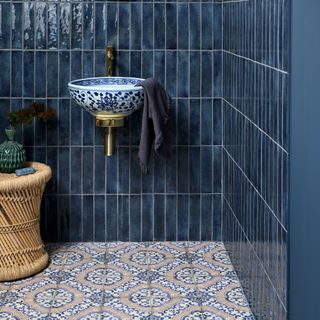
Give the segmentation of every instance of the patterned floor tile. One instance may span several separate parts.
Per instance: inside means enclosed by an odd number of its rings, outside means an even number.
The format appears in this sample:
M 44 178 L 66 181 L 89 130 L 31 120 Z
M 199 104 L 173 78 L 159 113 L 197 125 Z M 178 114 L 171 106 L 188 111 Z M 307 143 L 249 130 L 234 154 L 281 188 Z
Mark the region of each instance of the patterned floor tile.
M 50 254 L 50 264 L 45 270 L 32 277 L 16 281 L 0 283 L 0 319 L 26 319 L 67 320 L 71 319 L 156 320 L 164 319 L 205 320 L 253 320 L 248 304 L 223 243 L 219 242 L 145 242 L 136 243 L 111 242 L 109 243 L 75 243 L 47 244 L 46 247 Z

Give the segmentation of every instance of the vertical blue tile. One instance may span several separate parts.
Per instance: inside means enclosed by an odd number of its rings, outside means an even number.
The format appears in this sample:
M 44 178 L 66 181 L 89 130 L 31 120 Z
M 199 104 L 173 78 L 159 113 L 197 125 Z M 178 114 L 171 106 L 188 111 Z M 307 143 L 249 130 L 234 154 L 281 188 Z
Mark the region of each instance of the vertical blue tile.
M 0 6 L 0 48 L 10 48 L 10 30 L 11 18 L 10 11 L 11 11 L 10 7 L 10 3 L 1 3 Z
M 105 196 L 103 195 L 95 195 L 94 198 L 94 222 L 95 226 L 94 231 L 94 241 L 99 242 L 105 242 L 106 240 L 106 232 L 105 227 L 106 223 L 105 208 Z
M 144 78 L 153 77 L 153 72 L 154 64 L 153 55 L 152 51 L 143 51 L 142 54 L 142 77 Z
M 94 14 L 94 7 L 92 3 L 83 3 L 83 38 L 83 49 L 93 49 L 93 38 L 94 30 L 93 32 Z M 106 3 L 103 9 L 106 10 Z M 106 30 L 104 30 L 104 34 L 106 34 Z
M 178 217 L 178 241 L 187 241 L 189 238 L 189 196 L 187 195 L 179 195 L 178 198 L 178 213 L 177 211 Z
M 141 196 L 139 195 L 131 195 L 130 198 L 130 241 L 141 241 Z
M 166 48 L 169 49 L 176 49 L 177 47 L 177 18 L 176 20 L 177 14 L 177 4 L 175 3 L 167 3 L 166 6 Z
M 48 134 L 47 136 L 47 145 L 50 146 L 56 146 L 59 144 L 58 127 L 58 120 L 59 122 L 58 115 L 59 106 L 58 103 L 58 99 L 47 99 L 47 106 L 53 109 L 55 113 L 55 117 L 49 121 L 47 123 L 47 132 L 51 134 Z
M 142 7 L 141 3 L 137 2 L 138 3 L 130 3 L 131 8 L 130 19 L 130 49 L 133 50 L 140 50 L 141 48 L 141 40 L 142 32 L 141 34 L 142 22 Z
M 71 31 L 72 29 L 71 36 L 71 48 L 74 49 L 81 49 L 82 47 L 82 35 L 83 29 L 82 31 L 83 18 L 82 20 L 83 15 L 83 11 L 82 4 L 80 3 L 72 3 L 71 6 L 71 11 L 72 9 L 71 16 Z
M 116 2 L 112 2 L 107 4 L 107 44 L 112 46 L 117 47 L 117 36 L 118 24 L 119 14 L 117 4 Z
M 218 49 L 222 48 L 220 47 L 213 46 L 212 40 L 213 38 L 212 30 L 213 32 L 213 26 L 214 24 L 214 28 L 217 27 L 218 22 L 216 21 L 217 17 L 217 4 L 206 3 L 202 3 L 201 6 L 201 31 L 202 29 L 201 36 L 201 42 L 202 46 L 201 49 L 206 50 Z M 215 28 L 214 30 L 214 37 L 216 34 L 217 30 Z M 221 28 L 220 26 L 219 24 L 219 28 Z M 220 21 L 221 23 L 221 18 Z
M 145 3 L 143 5 L 143 30 L 142 34 L 143 40 L 142 45 L 142 49 L 153 49 L 153 18 L 154 20 L 153 13 L 153 4 Z
M 101 77 L 105 76 L 106 72 L 105 63 L 105 51 L 98 51 L 96 50 L 94 54 L 95 58 L 95 62 L 94 60 L 95 65 L 94 76 L 97 77 Z
M 189 143 L 189 131 L 190 133 L 189 125 L 189 101 L 186 99 L 178 99 L 177 101 L 178 105 L 178 109 L 177 107 L 178 113 L 178 142 L 176 142 L 180 145 L 188 145 Z M 192 121 L 191 117 L 190 121 Z
M 70 204 L 69 200 L 70 200 L 69 196 L 59 196 L 58 199 L 58 241 L 61 242 L 66 242 L 70 241 Z
M 91 194 L 90 196 L 86 195 L 84 196 L 83 197 L 83 215 L 82 228 L 83 230 L 82 241 L 88 242 L 92 242 L 94 239 L 94 223 L 93 202 L 93 197 Z
M 34 2 L 25 2 L 23 3 L 24 9 L 23 7 L 24 13 L 24 28 L 23 26 L 24 34 L 24 49 L 33 49 L 34 47 L 34 38 L 35 28 L 34 24 L 35 18 Z
M 208 194 L 209 195 L 203 194 L 202 193 L 201 204 L 201 240 L 204 241 L 210 241 L 212 238 L 212 195 Z
M 46 208 L 46 215 L 47 213 L 46 220 L 46 227 L 44 235 L 46 240 L 46 241 L 53 242 L 57 242 L 58 240 L 57 214 L 58 209 L 57 208 L 57 196 L 46 196 L 45 200 Z
M 221 182 L 222 168 L 222 149 L 219 145 L 219 147 L 213 147 L 213 183 L 212 181 L 213 187 L 213 192 L 216 193 L 220 193 L 222 190 Z
M 214 99 L 213 102 L 213 145 L 221 145 L 222 143 L 222 101 L 219 99 Z
M 166 161 L 166 192 L 169 193 L 176 193 L 177 191 L 177 149 L 178 148 L 174 147 L 172 149 L 172 155 L 170 159 Z
M 188 193 L 189 191 L 189 187 L 190 179 L 188 174 L 189 172 L 189 147 L 178 147 L 178 192 L 181 193 Z
M 213 26 L 213 48 L 216 49 L 221 49 L 222 47 L 222 24 L 223 26 L 222 19 L 222 10 L 223 4 L 214 4 L 213 7 L 213 20 L 212 18 Z M 206 49 L 210 47 L 206 46 L 205 46 Z M 204 40 L 203 43 L 204 45 Z
M 47 82 L 46 75 L 46 70 L 47 66 L 46 59 L 46 52 L 44 51 L 36 51 L 35 56 L 35 96 L 38 97 L 46 97 L 46 87 L 47 85 L 46 80 Z
M 157 156 L 157 154 L 154 159 L 154 192 L 157 193 L 165 193 L 165 183 L 166 165 L 165 158 L 164 160 L 161 156 Z
M 8 112 L 10 112 L 10 103 L 9 99 L 4 99 L 0 98 L 0 119 L 6 119 Z M 7 126 L 7 122 L 5 121 L 1 121 L 0 124 L 0 136 L 1 140 L 0 141 L 3 141 L 7 139 L 6 135 L 5 134 L 5 129 Z M 0 52 L 0 56 L 1 58 L 1 53 Z M 1 89 L 1 85 L 0 87 Z M 0 60 L 1 62 L 1 59 Z
M 127 195 L 121 195 L 119 196 L 118 197 L 118 216 L 119 222 L 118 220 L 119 230 L 119 238 L 123 241 L 129 241 L 129 196 Z
M 50 79 L 50 85 L 48 85 L 47 90 L 47 96 L 50 97 L 57 97 L 58 95 L 58 53 L 56 52 L 47 52 L 47 58 L 48 62 L 47 67 L 47 79 Z
M 34 52 L 30 51 L 24 51 L 24 66 L 23 71 L 24 77 L 23 81 L 24 97 L 34 97 Z
M 59 161 L 58 172 L 58 192 L 61 194 L 69 194 L 70 192 L 69 180 L 70 174 L 70 166 L 69 164 L 70 152 L 69 148 L 65 147 L 60 147 L 58 150 Z
M 47 4 L 48 8 L 48 16 L 47 20 L 48 22 L 47 41 L 48 41 L 47 45 L 48 49 L 57 49 L 58 47 L 58 5 L 55 3 L 50 3 L 50 2 Z
M 118 75 L 123 76 L 128 75 L 130 71 L 129 70 L 129 52 L 125 51 L 119 51 L 118 54 L 118 64 L 117 62 Z
M 12 30 L 11 41 L 13 50 L 14 49 L 21 49 L 22 47 L 22 9 L 23 11 L 22 3 L 12 3 L 11 11 L 12 19 L 15 18 L 12 22 L 12 27 L 11 25 Z
M 47 40 L 46 37 L 47 14 L 47 9 L 46 4 L 45 2 L 36 2 L 35 21 L 35 31 L 36 49 L 45 49 Z
M 176 241 L 177 239 L 177 232 L 176 227 L 177 229 L 177 196 L 175 195 L 171 195 L 167 194 L 166 197 L 166 241 Z
M 157 81 L 164 86 L 165 82 L 165 67 L 164 69 L 165 63 L 165 51 L 155 51 L 154 54 L 154 76 Z
M 82 190 L 84 194 L 92 194 L 93 192 L 93 176 L 94 178 L 93 171 L 93 148 L 91 147 L 84 147 L 86 148 L 82 148 L 83 154 L 83 162 L 82 181 L 83 185 L 82 186 Z
M 210 146 L 204 146 L 202 147 L 201 148 L 201 177 L 201 192 L 204 193 L 208 193 L 212 192 L 212 147 Z
M 222 78 L 222 57 L 221 52 L 215 52 L 213 53 L 214 61 L 214 72 L 213 76 L 214 82 L 213 91 L 213 95 L 216 97 L 221 97 L 222 95 L 222 90 L 221 86 Z
M 129 31 L 129 17 L 130 19 L 129 12 L 130 4 L 128 3 L 119 3 L 119 40 L 118 38 L 119 44 L 119 49 L 129 49 L 129 34 L 128 29 Z
M 83 77 L 92 77 L 94 76 L 93 65 L 94 57 L 94 53 L 89 51 L 83 51 L 83 60 L 82 69 Z
M 74 147 L 70 149 L 71 155 L 71 171 L 70 173 L 71 177 L 71 181 L 70 192 L 76 194 L 81 194 L 82 176 L 82 157 L 81 155 L 82 151 L 80 147 Z
M 138 148 L 135 148 L 131 147 L 130 150 L 130 193 L 133 194 L 140 194 L 141 190 L 141 169 L 139 165 L 138 152 Z
M 212 99 L 202 99 L 201 102 L 201 144 L 206 145 L 211 145 L 212 143 L 212 119 L 213 115 L 212 114 L 213 104 Z
M 68 99 L 60 99 L 59 102 L 59 145 L 69 145 L 70 143 L 70 100 Z
M 202 51 L 202 82 L 201 93 L 202 97 L 212 97 L 212 80 L 213 72 L 212 74 L 213 64 L 213 53 L 208 51 L 204 51 L 203 53 Z
M 70 47 L 70 36 L 71 22 L 72 24 L 71 17 L 71 4 L 67 2 L 62 2 L 58 5 L 60 6 L 59 17 L 59 48 L 62 49 L 69 49 Z
M 200 147 L 190 147 L 190 193 L 200 193 L 200 165 L 201 167 L 200 160 Z
M 164 241 L 165 239 L 165 196 L 163 195 L 156 195 L 158 194 L 154 195 L 154 241 Z
M 143 194 L 142 197 L 142 241 L 153 241 L 153 235 L 154 215 L 154 195 L 147 195 Z
M 121 148 L 118 148 L 118 161 L 119 165 L 118 170 L 118 193 L 128 193 L 129 191 L 129 148 L 125 147 Z
M 189 84 L 189 93 L 191 97 L 200 97 L 200 85 L 201 81 L 200 76 L 200 51 L 191 51 L 190 54 L 190 62 L 189 60 L 190 69 L 189 74 L 190 72 L 190 77 L 192 80 Z
M 69 80 L 70 82 L 70 74 L 69 70 L 70 62 L 70 52 L 68 51 L 60 51 L 59 54 L 59 96 L 62 97 L 68 97 L 69 99 L 68 85 Z
M 106 4 L 97 2 L 96 4 L 95 2 L 95 17 L 94 21 L 95 25 L 95 49 L 104 49 L 106 44 L 105 36 L 106 34 L 106 23 L 107 25 L 106 18 Z M 86 21 L 86 19 L 83 20 Z
M 70 63 L 71 61 L 71 80 L 78 79 L 80 79 L 82 75 L 81 74 L 82 51 L 72 51 L 71 54 Z
M 211 28 L 210 29 L 212 18 L 211 21 L 207 21 L 206 25 L 202 24 L 207 28 L 203 28 L 201 33 L 200 25 L 201 5 L 200 3 L 190 3 L 189 7 L 190 11 L 190 21 L 189 34 L 190 48 L 191 50 L 195 50 L 200 49 L 200 35 L 208 34 L 208 36 L 210 36 Z M 210 9 L 209 12 L 211 11 Z
M 200 104 L 200 100 L 198 99 L 191 99 L 190 102 L 190 145 L 199 145 L 200 143 L 200 127 L 201 129 L 200 120 L 201 113 Z
M 142 193 L 154 193 L 154 152 L 151 152 L 151 156 L 150 157 L 148 166 L 149 172 L 148 174 L 142 174 L 142 179 L 141 183 Z
M 82 241 L 82 231 L 81 233 L 82 225 L 82 219 L 81 215 L 82 209 L 82 197 L 77 195 L 71 195 L 70 198 L 70 204 L 71 202 L 70 209 L 70 241 L 74 242 L 77 241 Z
M 113 194 L 117 193 L 117 157 L 107 157 L 107 172 L 106 176 L 107 182 L 107 193 L 109 193 Z
M 117 241 L 118 239 L 118 205 L 117 196 L 115 195 L 108 195 L 107 193 L 106 200 L 107 220 L 107 241 Z
M 188 96 L 189 80 L 188 74 L 189 60 L 189 53 L 185 51 L 178 51 L 178 97 L 184 97 Z M 210 82 L 211 84 L 211 79 Z
M 105 194 L 105 178 L 106 162 L 104 154 L 104 148 L 102 147 L 96 147 L 95 150 L 95 185 L 94 192 L 98 194 Z
M 169 95 L 173 96 L 172 97 L 176 96 L 177 92 L 177 83 L 176 79 L 177 63 L 177 52 L 175 51 L 166 51 L 166 89 Z
M 130 62 L 131 60 L 130 69 L 130 76 L 140 78 L 141 76 L 141 52 L 139 51 L 131 51 L 130 54 Z M 137 112 L 133 113 L 136 114 L 136 113 Z
M 0 96 L 3 97 L 10 97 L 10 82 L 7 80 L 10 79 L 10 52 L 4 51 L 0 51 L 0 67 L 1 71 L 0 76 Z
M 190 216 L 189 223 L 189 236 L 190 240 L 195 241 L 200 241 L 200 225 L 201 214 L 200 207 L 200 194 L 198 195 L 190 195 L 190 207 L 189 218 Z
M 154 33 L 155 37 L 154 42 L 154 49 L 164 49 L 165 47 L 165 4 L 163 3 L 155 3 L 154 6 Z
M 221 203 L 222 205 L 222 200 L 221 195 L 212 195 L 212 240 L 215 241 L 220 241 L 222 240 L 221 229 L 221 221 L 222 217 L 221 216 L 222 212 Z
M 189 46 L 189 11 L 188 4 L 184 3 L 179 3 L 177 4 L 178 8 L 178 49 L 183 50 L 187 50 Z

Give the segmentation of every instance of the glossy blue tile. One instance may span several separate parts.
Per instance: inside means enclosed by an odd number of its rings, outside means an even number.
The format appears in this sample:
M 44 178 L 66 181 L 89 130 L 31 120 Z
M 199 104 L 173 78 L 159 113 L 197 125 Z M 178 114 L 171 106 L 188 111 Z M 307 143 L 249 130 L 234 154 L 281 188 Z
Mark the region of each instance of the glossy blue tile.
M 91 21 L 87 19 L 84 20 L 91 23 L 94 23 L 94 30 L 95 38 L 94 36 L 95 49 L 104 49 L 106 45 L 106 24 L 107 26 L 106 17 L 106 5 L 107 4 L 98 2 L 94 4 L 95 15 L 95 19 L 94 20 L 91 16 Z M 89 42 L 90 44 L 90 34 L 87 34 Z M 92 10 L 93 8 L 89 8 L 89 15 L 90 13 L 90 9 Z
M 189 131 L 190 133 L 189 124 L 189 118 L 191 123 L 192 119 L 189 115 L 189 100 L 185 99 L 178 99 L 177 101 L 178 121 L 178 132 L 177 143 L 180 145 L 188 145 L 189 143 Z
M 106 200 L 106 205 L 107 219 L 106 223 L 107 233 L 107 241 L 116 241 L 119 239 L 118 236 L 118 205 L 117 196 L 115 195 L 108 195 L 107 193 Z
M 190 20 L 189 35 L 190 49 L 194 50 L 199 49 L 200 49 L 200 41 L 201 37 L 198 36 L 200 35 L 204 36 L 204 33 L 201 33 L 201 27 L 200 23 L 201 19 L 201 4 L 199 3 L 190 3 L 189 9 L 190 11 Z M 212 19 L 208 19 L 207 23 L 211 24 L 212 23 Z M 208 32 L 210 29 L 207 24 L 206 29 Z M 209 10 L 210 13 L 213 10 Z M 210 34 L 207 36 L 210 37 Z
M 212 147 L 210 146 L 203 146 L 201 149 L 200 162 L 201 160 L 201 192 L 204 193 L 208 193 L 212 192 L 212 157 L 213 159 L 212 152 Z
M 0 119 L 6 119 L 7 113 L 10 112 L 10 103 L 9 99 L 1 99 L 0 97 Z M 7 123 L 6 121 L 2 121 L 0 122 L 1 128 L 0 137 L 2 142 L 3 141 L 6 140 L 5 129 L 7 127 Z M 1 52 L 0 55 L 1 57 Z
M 212 123 L 213 117 L 213 103 L 212 99 L 202 99 L 201 102 L 201 144 L 206 145 L 211 145 L 212 143 L 212 135 L 213 127 Z
M 70 241 L 70 200 L 69 196 L 59 196 L 58 199 L 58 242 L 66 242 Z
M 24 31 L 24 42 L 23 40 L 24 45 L 24 49 L 32 49 L 34 48 L 35 40 L 34 42 L 35 26 L 34 24 L 35 20 L 35 10 L 34 5 L 35 7 L 35 2 L 24 2 L 23 4 L 24 18 L 23 33 Z
M 154 25 L 153 18 L 154 17 L 153 12 L 153 4 L 145 3 L 147 4 L 143 4 L 143 16 L 142 14 L 143 21 L 142 26 L 143 24 L 142 39 L 142 49 L 152 49 L 153 47 L 153 40 L 154 42 L 153 35 L 153 29 Z
M 165 26 L 165 3 L 155 3 L 153 8 L 154 12 L 154 34 L 156 35 L 154 41 L 154 49 L 164 49 L 165 47 L 165 31 L 166 33 Z
M 81 241 L 82 235 L 81 228 L 82 230 L 82 218 L 83 217 L 79 216 L 79 212 L 82 212 L 82 197 L 78 195 L 71 195 L 70 198 L 71 202 L 70 211 L 70 241 Z
M 87 78 L 92 77 L 94 76 L 93 65 L 94 57 L 94 53 L 90 51 L 83 51 L 83 58 L 82 71 L 83 77 Z
M 210 194 L 202 194 L 201 197 L 201 240 L 204 241 L 210 241 L 212 238 L 212 231 L 213 233 L 212 226 L 212 218 L 215 213 L 213 210 L 213 202 L 212 195 Z
M 154 195 L 148 195 L 144 194 L 140 197 L 142 197 L 142 206 L 141 210 L 142 218 L 142 231 L 141 235 L 142 237 L 142 241 L 153 241 L 154 216 Z
M 94 241 L 99 242 L 105 242 L 106 240 L 106 231 L 105 227 L 106 225 L 105 204 L 105 195 L 95 195 L 94 198 L 94 220 L 95 226 L 99 226 L 98 228 L 94 228 Z
M 22 95 L 22 52 L 20 51 L 12 51 L 12 55 L 11 59 L 12 59 L 11 65 L 12 83 L 15 85 L 12 85 L 11 92 L 11 96 L 14 97 L 21 97 Z M 1 75 L 0 77 L 0 84 L 1 82 Z M 5 71 L 3 68 L 2 71 L 3 69 L 5 73 Z
M 187 195 L 178 195 L 178 208 L 177 212 L 178 218 L 178 241 L 187 241 L 189 237 L 189 196 Z
M 93 180 L 94 176 L 93 165 L 92 165 L 94 160 L 93 153 L 93 148 L 91 147 L 84 147 L 86 148 L 82 148 L 83 165 L 82 174 L 82 190 L 84 194 L 92 194 L 93 192 Z
M 35 96 L 38 97 L 46 97 L 47 80 L 46 75 L 46 69 L 47 65 L 46 60 L 46 52 L 44 51 L 37 51 L 35 55 Z
M 142 7 L 140 3 L 136 3 L 132 2 L 134 3 L 130 3 L 130 49 L 133 50 L 140 50 L 141 48 L 141 40 L 142 32 L 141 34 L 142 22 Z
M 201 204 L 200 198 L 200 194 L 195 195 L 191 194 L 193 195 L 190 195 L 190 202 L 189 223 L 189 239 L 191 239 L 195 241 L 200 241 L 200 237 L 201 223 L 200 225 L 201 219 L 201 213 L 200 202 Z M 220 222 L 217 224 L 220 225 Z
M 83 198 L 83 219 L 82 223 L 83 227 L 82 241 L 89 242 L 94 240 L 94 224 L 93 203 L 93 196 L 84 195 Z
M 0 66 L 1 70 L 0 79 L 0 96 L 3 97 L 10 97 L 10 81 L 7 80 L 10 79 L 10 52 L 6 51 L 0 51 Z
M 156 194 L 154 196 L 154 236 L 153 240 L 156 241 L 164 241 L 165 239 L 165 196 Z
M 200 86 L 201 82 L 200 75 L 200 71 L 201 69 L 199 68 L 200 62 L 200 51 L 192 51 L 190 52 L 189 61 L 190 69 L 189 74 L 190 72 L 190 78 L 193 80 L 189 82 L 190 89 L 189 87 L 190 96 L 193 97 L 200 97 L 200 90 L 201 90 Z
M 60 146 L 69 145 L 70 143 L 70 100 L 68 99 L 63 99 L 59 100 L 59 144 Z
M 82 153 L 81 147 L 75 147 L 71 148 L 71 173 L 70 171 L 71 177 L 71 184 L 70 193 L 79 194 L 81 194 L 82 190 L 81 191 L 82 181 L 82 163 L 81 159 L 82 159 L 81 153 Z
M 176 241 L 177 239 L 177 196 L 168 194 L 166 196 L 166 240 L 169 241 Z
M 154 78 L 157 79 L 158 82 L 164 86 L 165 86 L 165 67 L 164 69 L 165 61 L 165 51 L 155 51 L 154 56 L 154 60 L 155 64 L 154 69 Z
M 60 51 L 59 54 L 59 96 L 62 97 L 68 97 L 69 99 L 68 85 L 69 80 L 70 82 L 70 74 L 69 70 L 70 62 L 70 52 L 68 51 Z
M 70 166 L 69 162 L 70 158 L 70 149 L 66 147 L 60 147 L 58 150 L 58 155 L 59 159 L 58 166 L 58 192 L 61 194 L 69 194 L 70 187 L 69 183 L 70 171 Z
M 130 68 L 130 76 L 140 78 L 141 76 L 141 51 L 131 51 L 130 54 L 130 59 L 131 63 Z M 136 113 L 137 112 L 133 113 L 136 114 Z
M 213 10 L 212 14 L 213 18 L 212 23 L 213 21 L 213 48 L 216 49 L 221 49 L 222 47 L 222 25 L 223 27 L 222 18 L 222 9 L 223 5 L 221 4 L 214 4 L 213 6 Z M 209 18 L 210 20 L 210 16 L 207 11 L 202 11 L 205 12 L 203 19 L 205 15 L 205 19 Z M 206 43 L 208 45 L 210 42 L 210 38 L 206 41 L 203 40 L 202 44 Z M 208 47 L 209 46 L 205 47 L 208 48 Z
M 202 82 L 201 91 L 201 96 L 204 97 L 212 97 L 213 92 L 212 91 L 212 80 L 213 72 L 212 74 L 213 68 L 213 53 L 209 51 L 205 51 L 203 52 L 202 53 L 202 71 L 201 84 Z
M 206 30 L 202 32 L 201 33 L 201 47 L 203 50 L 207 50 L 218 49 L 222 47 L 217 46 L 213 46 L 213 33 L 214 31 L 214 36 L 216 31 L 212 26 L 216 27 L 217 23 L 218 23 L 216 15 L 217 5 L 215 4 L 213 5 L 209 3 L 201 3 L 201 24 L 202 30 Z
M 188 175 L 190 163 L 189 165 L 189 147 L 187 147 L 181 146 L 183 147 L 178 147 L 178 173 L 177 171 L 178 177 L 178 192 L 181 193 L 187 193 L 189 192 L 189 188 L 190 180 Z
M 35 76 L 34 69 L 34 62 L 35 64 L 34 57 L 34 52 L 30 51 L 24 51 L 23 56 L 24 65 L 23 68 L 23 89 L 24 97 L 34 97 L 34 88 L 35 90 L 34 81 L 34 74 Z
M 178 51 L 178 93 L 177 91 L 178 97 L 185 97 L 189 95 L 188 89 L 189 87 L 188 67 L 189 63 L 189 53 L 186 51 Z
M 189 11 L 188 4 L 186 3 L 179 3 L 177 4 L 178 18 L 178 49 L 183 50 L 187 50 L 189 47 L 189 18 L 188 20 L 189 15 Z
M 36 2 L 35 7 L 35 42 L 36 40 L 35 47 L 38 49 L 44 49 L 46 48 L 47 36 L 46 32 L 47 18 L 47 7 L 45 2 Z
M 104 147 L 97 147 L 95 148 L 95 152 L 94 173 L 94 178 L 95 176 L 94 183 L 94 193 L 97 194 L 105 194 L 105 178 L 106 162 L 105 157 L 101 156 L 104 154 Z
M 45 230 L 46 238 L 48 242 L 54 242 L 58 241 L 57 226 L 57 220 L 58 222 L 57 215 L 57 197 L 56 195 L 52 196 L 51 195 L 49 196 L 45 196 L 46 217 L 46 228 L 41 230 Z
M 118 193 L 128 193 L 129 191 L 129 149 L 125 147 L 121 148 L 118 148 L 118 159 L 119 163 L 118 172 L 117 183 L 118 181 Z
M 47 62 L 48 60 L 47 67 L 47 78 L 50 79 L 50 85 L 47 86 L 47 96 L 50 97 L 57 97 L 58 95 L 58 53 L 56 52 L 49 52 L 51 51 L 47 52 Z
M 142 220 L 141 211 L 141 196 L 139 195 L 131 195 L 130 198 L 130 241 L 141 241 L 141 218 Z
M 200 145 L 200 134 L 201 124 L 200 126 L 201 121 L 201 117 L 200 100 L 198 99 L 190 99 L 190 127 L 190 145 Z
M 129 34 L 128 29 L 129 31 L 129 24 L 130 14 L 129 16 L 130 8 L 130 4 L 128 3 L 119 3 L 119 39 L 118 37 L 119 45 L 119 49 L 129 49 Z
M 177 83 L 176 79 L 177 65 L 177 52 L 175 51 L 166 51 L 166 88 L 168 92 L 168 94 L 172 96 L 172 97 L 176 96 L 177 92 Z
M 129 241 L 129 196 L 127 195 L 119 195 L 118 198 L 118 220 L 119 232 L 119 236 L 122 241 Z
M 112 46 L 117 47 L 117 22 L 119 18 L 117 3 L 107 3 L 107 44 Z
M 47 33 L 47 41 L 48 41 L 47 45 L 48 49 L 54 49 L 58 48 L 58 4 L 48 2 L 47 7 L 48 5 L 48 15 L 47 22 L 48 20 Z
M 61 2 L 59 5 L 59 35 L 59 48 L 62 49 L 69 49 L 70 47 L 70 42 L 71 22 L 71 13 L 72 15 L 71 7 L 71 3 L 65 2 Z
M 177 191 L 177 148 L 175 147 L 172 148 L 172 154 L 170 159 L 166 161 L 166 192 L 169 193 L 176 193 Z
M 11 24 L 12 30 L 11 37 L 11 41 L 12 49 L 21 49 L 22 47 L 22 38 L 23 40 L 22 31 L 22 16 L 23 4 L 21 3 L 12 3 L 11 12 L 12 17 L 15 17 Z
M 177 4 L 175 3 L 167 3 L 166 6 L 166 48 L 169 49 L 176 49 L 177 47 L 177 36 L 176 38 L 177 30 L 177 18 L 176 20 L 177 14 Z
M 59 141 L 58 130 L 58 126 L 59 120 L 57 115 L 58 113 L 59 108 L 58 99 L 47 99 L 47 106 L 53 109 L 56 115 L 54 118 L 47 122 L 47 132 L 51 134 L 47 134 L 47 145 L 50 146 L 57 146 Z
M 93 49 L 94 33 L 93 25 L 94 17 L 94 7 L 92 3 L 83 3 L 83 9 L 82 7 L 83 13 L 83 28 L 82 33 L 83 31 L 82 41 L 83 45 L 83 49 Z M 104 12 L 106 11 L 106 4 L 103 8 Z M 103 30 L 102 34 L 106 34 L 106 30 Z
M 151 51 L 143 51 L 142 54 L 142 77 L 145 78 L 153 77 L 154 67 L 154 61 L 153 52 Z
M 194 146 L 190 147 L 190 167 L 189 165 L 190 171 L 190 193 L 200 193 L 201 190 L 200 185 L 201 181 L 200 180 L 201 164 L 200 159 L 200 147 L 199 147 Z

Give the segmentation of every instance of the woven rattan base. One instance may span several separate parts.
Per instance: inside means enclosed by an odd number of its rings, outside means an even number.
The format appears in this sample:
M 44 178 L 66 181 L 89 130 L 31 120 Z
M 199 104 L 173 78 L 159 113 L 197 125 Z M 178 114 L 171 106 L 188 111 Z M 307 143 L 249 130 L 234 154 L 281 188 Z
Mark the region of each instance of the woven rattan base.
M 29 163 L 25 165 L 34 167 L 37 171 L 35 174 L 16 178 L 15 174 L 0 174 L 0 281 L 7 281 L 27 277 L 36 273 L 45 268 L 48 263 L 48 255 L 45 250 L 40 234 L 40 229 L 39 225 L 40 217 L 40 207 L 42 195 L 46 184 L 51 176 L 51 171 L 48 166 L 38 163 Z

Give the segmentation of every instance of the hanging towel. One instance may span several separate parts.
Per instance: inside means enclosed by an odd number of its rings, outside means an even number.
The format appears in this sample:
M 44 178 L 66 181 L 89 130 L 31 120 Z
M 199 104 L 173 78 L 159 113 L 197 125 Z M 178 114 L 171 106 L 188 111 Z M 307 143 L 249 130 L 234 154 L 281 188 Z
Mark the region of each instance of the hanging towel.
M 139 147 L 139 154 L 140 166 L 144 174 L 148 174 L 148 166 L 152 145 L 154 143 L 156 153 L 167 159 L 171 154 L 171 126 L 169 116 L 169 112 L 170 98 L 167 94 L 164 88 L 160 85 L 158 81 L 152 78 L 149 78 L 135 85 L 144 87 L 144 106 L 142 116 L 141 131 L 141 135 Z

